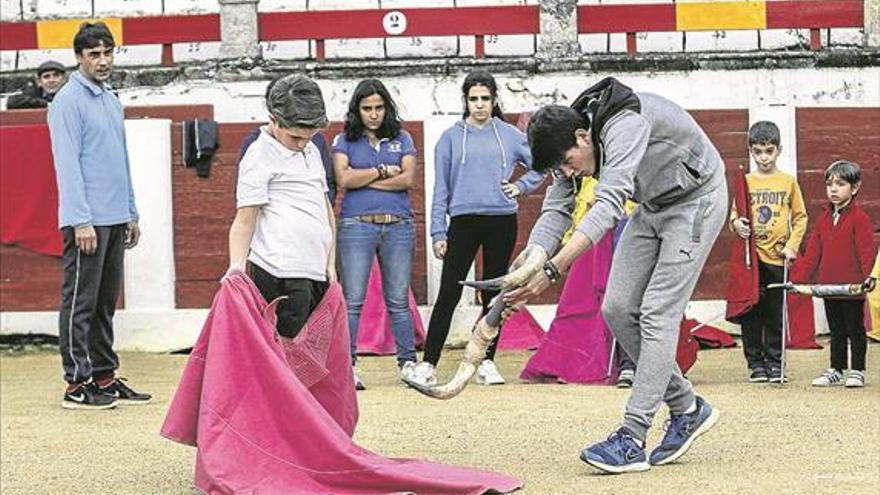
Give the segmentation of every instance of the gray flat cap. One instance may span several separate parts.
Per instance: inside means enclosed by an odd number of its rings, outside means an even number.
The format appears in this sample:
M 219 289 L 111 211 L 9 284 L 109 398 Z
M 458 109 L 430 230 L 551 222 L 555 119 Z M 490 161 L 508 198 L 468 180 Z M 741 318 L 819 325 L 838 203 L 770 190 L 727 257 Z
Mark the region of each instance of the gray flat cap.
M 49 60 L 42 63 L 38 66 L 37 71 L 37 75 L 41 75 L 46 72 L 53 71 L 57 71 L 63 73 L 67 72 L 65 68 L 61 63 L 53 60 Z
M 311 79 L 305 76 L 291 74 L 280 79 L 276 82 L 270 92 L 267 104 L 269 111 L 275 118 L 280 126 L 287 128 L 297 126 L 316 128 L 321 128 L 328 125 L 328 119 L 326 115 L 325 105 L 320 87 Z

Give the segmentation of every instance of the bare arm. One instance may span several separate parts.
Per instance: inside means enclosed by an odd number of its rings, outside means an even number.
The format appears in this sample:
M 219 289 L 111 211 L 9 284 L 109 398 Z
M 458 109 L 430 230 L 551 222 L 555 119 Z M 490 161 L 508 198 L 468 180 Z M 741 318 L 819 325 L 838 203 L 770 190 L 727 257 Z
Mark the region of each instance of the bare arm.
M 370 188 L 386 191 L 402 191 L 412 189 L 415 183 L 416 161 L 416 157 L 412 155 L 406 155 L 401 158 L 401 173 L 392 177 L 369 184 Z
M 336 282 L 337 278 L 336 267 L 336 231 L 335 216 L 332 205 L 325 194 L 325 202 L 327 209 L 328 217 L 332 235 L 332 240 L 327 262 L 326 271 L 327 281 L 330 283 Z
M 260 210 L 260 206 L 250 206 L 237 209 L 236 216 L 230 228 L 229 235 L 229 255 L 230 261 L 229 270 L 238 269 L 244 271 L 245 265 L 256 223 L 257 216 Z
M 376 168 L 356 169 L 350 167 L 348 155 L 342 153 L 333 153 L 333 163 L 337 186 L 347 189 L 356 189 L 364 187 L 372 183 L 378 179 L 380 174 Z

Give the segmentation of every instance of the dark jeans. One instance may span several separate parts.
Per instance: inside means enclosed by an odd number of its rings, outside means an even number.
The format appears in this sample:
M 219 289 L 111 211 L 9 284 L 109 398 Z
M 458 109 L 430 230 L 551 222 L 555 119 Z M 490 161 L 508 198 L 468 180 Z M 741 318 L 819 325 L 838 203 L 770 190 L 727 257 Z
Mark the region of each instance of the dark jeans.
M 749 369 L 761 368 L 770 369 L 781 369 L 782 341 L 782 315 L 783 289 L 766 290 L 763 288 L 772 283 L 779 283 L 783 281 L 784 267 L 759 262 L 759 283 L 761 291 L 758 303 L 744 315 L 741 322 L 743 350 Z
M 296 337 L 303 327 L 311 314 L 321 301 L 329 286 L 327 281 L 318 281 L 302 278 L 277 278 L 267 272 L 256 264 L 250 263 L 253 281 L 266 301 L 271 302 L 278 297 L 287 296 L 284 300 L 280 301 L 276 309 L 277 321 L 276 326 L 278 333 L 282 336 L 290 338 Z
M 64 247 L 62 259 L 63 271 L 63 280 L 59 318 L 59 341 L 65 380 L 69 383 L 82 383 L 94 379 L 112 378 L 118 366 L 118 357 L 112 348 L 114 338 L 113 319 L 123 276 L 124 241 L 126 224 L 94 227 L 97 235 L 97 249 L 94 254 L 84 255 L 76 246 L 73 227 L 62 228 Z
M 425 344 L 423 360 L 436 365 L 439 361 L 443 346 L 447 338 L 452 317 L 461 296 L 463 287 L 458 283 L 465 278 L 471 265 L 475 260 L 478 249 L 482 247 L 483 265 L 483 279 L 494 278 L 506 274 L 517 235 L 517 214 L 497 216 L 483 215 L 463 215 L 452 217 L 447 234 L 447 250 L 443 262 L 439 292 L 432 312 Z M 481 294 L 482 314 L 486 315 L 491 299 L 497 295 L 498 291 L 486 291 Z M 486 359 L 494 359 L 500 334 L 491 344 L 486 355 Z
M 831 367 L 840 371 L 847 369 L 847 355 L 849 350 L 851 354 L 851 370 L 865 371 L 867 343 L 866 332 L 864 324 L 864 299 L 845 300 L 825 299 L 825 312 L 831 335 L 830 347 Z

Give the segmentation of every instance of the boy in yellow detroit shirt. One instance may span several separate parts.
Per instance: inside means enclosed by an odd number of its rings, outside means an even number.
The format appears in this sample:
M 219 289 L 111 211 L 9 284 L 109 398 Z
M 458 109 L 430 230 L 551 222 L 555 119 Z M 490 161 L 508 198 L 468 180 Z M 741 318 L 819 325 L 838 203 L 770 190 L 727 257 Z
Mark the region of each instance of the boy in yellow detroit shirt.
M 782 299 L 784 292 L 780 290 L 763 291 L 767 284 L 783 282 L 784 265 L 790 265 L 797 256 L 807 225 L 807 216 L 801 192 L 795 177 L 778 170 L 776 163 L 781 151 L 779 129 L 773 122 L 759 121 L 749 128 L 749 149 L 757 167 L 746 176 L 751 204 L 752 224 L 745 218 L 737 217 L 735 208 L 731 210 L 730 227 L 739 236 L 744 239 L 754 236 L 758 256 L 759 284 L 762 289 L 758 303 L 742 317 L 742 344 L 749 371 L 749 381 L 755 383 L 777 383 L 785 381 L 781 368 L 782 342 Z

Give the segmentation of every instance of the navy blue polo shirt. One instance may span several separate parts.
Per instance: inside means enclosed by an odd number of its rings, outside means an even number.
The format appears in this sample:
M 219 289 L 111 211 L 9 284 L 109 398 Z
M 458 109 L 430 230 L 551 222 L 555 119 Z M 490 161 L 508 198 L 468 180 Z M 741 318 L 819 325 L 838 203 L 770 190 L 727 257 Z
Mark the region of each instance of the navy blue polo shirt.
M 332 149 L 333 153 L 342 153 L 348 157 L 350 167 L 354 169 L 366 169 L 375 167 L 381 164 L 400 166 L 404 156 L 410 155 L 415 156 L 416 152 L 411 136 L 405 131 L 401 130 L 393 139 L 382 139 L 375 148 L 365 134 L 355 141 L 348 141 L 344 133 L 338 134 L 334 139 Z M 341 214 L 343 218 L 362 215 L 381 214 L 389 214 L 411 219 L 413 215 L 408 191 L 382 191 L 368 186 L 346 190 L 342 203 Z

